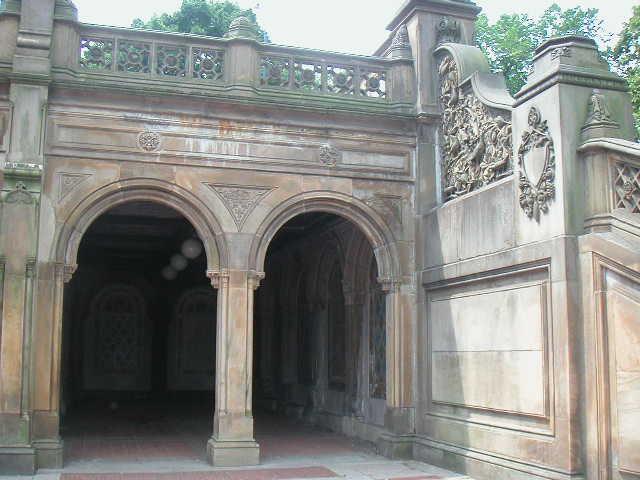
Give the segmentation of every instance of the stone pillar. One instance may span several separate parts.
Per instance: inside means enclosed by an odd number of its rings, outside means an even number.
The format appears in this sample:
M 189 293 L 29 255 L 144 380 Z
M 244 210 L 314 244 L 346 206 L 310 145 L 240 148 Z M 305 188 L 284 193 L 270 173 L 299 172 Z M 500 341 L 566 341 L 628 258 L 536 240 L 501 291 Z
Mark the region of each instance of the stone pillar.
M 570 36 L 549 39 L 536 50 L 534 69 L 523 89 L 516 94 L 516 104 L 513 112 L 514 170 L 516 175 L 514 232 L 518 244 L 535 244 L 537 249 L 547 244 L 551 250 L 550 300 L 553 341 L 555 392 L 554 404 L 557 436 L 554 446 L 555 458 L 548 460 L 553 467 L 575 475 L 584 474 L 584 463 L 581 417 L 585 407 L 582 383 L 582 364 L 593 361 L 582 357 L 582 312 L 578 255 L 578 238 L 584 233 L 591 206 L 600 195 L 598 191 L 585 191 L 595 186 L 585 184 L 585 165 L 579 161 L 578 148 L 585 139 L 604 135 L 631 136 L 630 108 L 624 80 L 609 71 L 607 63 L 600 56 L 594 41 L 583 37 Z
M 227 44 L 225 66 L 225 78 L 228 85 L 233 87 L 240 94 L 243 92 L 250 93 L 259 79 L 258 69 L 259 61 L 257 48 L 258 44 L 255 26 L 245 17 L 239 17 L 232 22 L 226 36 L 229 40 Z
M 213 434 L 207 445 L 207 454 L 209 462 L 216 466 L 259 465 L 259 447 L 253 437 L 252 394 L 253 331 L 253 305 L 254 291 L 263 275 L 255 272 L 236 270 L 209 273 L 213 286 L 218 289 L 216 364 L 215 407 Z
M 386 396 L 387 403 L 384 424 L 389 434 L 381 437 L 378 443 L 382 453 L 392 458 L 411 458 L 412 445 L 410 439 L 415 429 L 415 410 L 413 402 L 413 347 L 414 337 L 412 305 L 414 301 L 410 286 L 397 280 L 389 279 L 379 279 L 386 296 Z

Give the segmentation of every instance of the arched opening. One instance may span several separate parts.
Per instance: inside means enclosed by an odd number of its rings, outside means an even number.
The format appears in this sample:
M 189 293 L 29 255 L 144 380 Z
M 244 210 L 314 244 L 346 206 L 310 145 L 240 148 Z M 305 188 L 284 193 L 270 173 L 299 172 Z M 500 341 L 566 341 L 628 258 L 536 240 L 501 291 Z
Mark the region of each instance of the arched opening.
M 254 410 L 256 414 L 256 439 L 261 442 L 263 458 L 275 453 L 265 450 L 264 436 L 273 431 L 264 427 L 277 425 L 277 432 L 293 434 L 305 424 L 313 424 L 344 432 L 357 424 L 383 427 L 386 401 L 386 298 L 379 282 L 378 263 L 371 243 L 357 223 L 334 213 L 315 211 L 299 214 L 285 222 L 274 234 L 266 250 L 264 261 L 265 278 L 257 291 L 254 306 Z M 338 439 L 332 439 L 334 449 L 348 448 Z M 278 444 L 270 438 L 269 445 Z
M 170 456 L 204 459 L 207 440 L 210 436 L 214 406 L 216 331 L 216 293 L 207 277 L 207 250 L 192 222 L 177 210 L 157 202 L 135 200 L 119 203 L 105 211 L 83 228 L 77 251 L 77 270 L 65 288 L 62 328 L 61 387 L 60 399 L 61 433 L 64 440 L 66 461 L 134 461 L 142 459 L 165 459 Z

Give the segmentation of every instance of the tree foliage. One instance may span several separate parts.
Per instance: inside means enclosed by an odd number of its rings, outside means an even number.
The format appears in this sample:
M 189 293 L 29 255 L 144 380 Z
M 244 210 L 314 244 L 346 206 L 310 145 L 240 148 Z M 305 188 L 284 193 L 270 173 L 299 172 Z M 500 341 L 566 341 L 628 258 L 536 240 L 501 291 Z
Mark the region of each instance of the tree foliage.
M 619 73 L 627 78 L 634 108 L 634 113 L 638 135 L 640 138 L 640 6 L 634 6 L 632 18 L 625 25 L 619 39 L 610 56 L 612 62 Z
M 261 29 L 257 22 L 256 16 L 252 9 L 242 9 L 235 2 L 227 0 L 222 1 L 206 0 L 183 0 L 180 9 L 173 13 L 165 13 L 158 15 L 154 15 L 146 22 L 139 18 L 133 20 L 132 27 L 138 28 L 172 32 L 190 33 L 215 37 L 223 37 L 227 32 L 232 21 L 238 17 L 244 16 L 254 23 L 261 38 L 268 40 L 266 33 Z
M 494 24 L 490 24 L 486 15 L 480 15 L 476 25 L 476 43 L 488 57 L 493 71 L 503 71 L 509 89 L 512 94 L 518 91 L 525 83 L 530 71 L 535 49 L 545 40 L 553 36 L 568 35 L 583 35 L 603 43 L 611 38 L 605 32 L 602 21 L 598 17 L 598 10 L 579 7 L 563 10 L 557 4 L 553 4 L 537 19 L 525 14 L 504 14 Z

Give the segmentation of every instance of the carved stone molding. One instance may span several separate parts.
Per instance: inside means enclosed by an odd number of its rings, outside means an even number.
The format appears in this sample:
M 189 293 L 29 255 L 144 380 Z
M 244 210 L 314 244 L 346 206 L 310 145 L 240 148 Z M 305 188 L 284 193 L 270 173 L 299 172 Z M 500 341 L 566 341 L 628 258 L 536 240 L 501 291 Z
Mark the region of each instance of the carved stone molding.
M 558 47 L 552 50 L 551 53 L 551 58 L 555 60 L 561 57 L 571 57 L 572 53 L 570 47 L 564 46 L 560 47 Z
M 160 144 L 160 136 L 158 133 L 150 131 L 141 132 L 138 136 L 138 144 L 140 148 L 146 151 L 150 152 L 159 150 Z
M 440 21 L 437 26 L 436 31 L 436 44 L 449 43 L 459 43 L 461 35 L 461 29 L 460 24 L 457 20 L 444 16 Z
M 319 147 L 319 159 L 322 164 L 329 166 L 335 166 L 341 159 L 341 152 L 335 147 L 329 144 L 324 144 Z
M 528 217 L 539 221 L 541 212 L 548 212 L 548 202 L 555 197 L 555 154 L 554 143 L 549 131 L 546 120 L 543 121 L 540 111 L 535 107 L 531 107 L 528 117 L 529 128 L 523 133 L 521 143 L 518 150 L 518 155 L 520 171 L 519 178 L 520 198 L 520 205 Z
M 25 183 L 21 181 L 17 181 L 15 185 L 14 189 L 6 195 L 4 202 L 8 204 L 33 204 L 35 200 L 31 193 L 30 194 Z
M 265 278 L 265 272 L 250 271 L 248 275 L 248 285 L 250 289 L 256 290 L 260 285 L 261 281 Z
M 505 117 L 493 112 L 472 93 L 464 93 L 459 84 L 458 66 L 451 55 L 445 55 L 439 66 L 440 88 L 440 101 L 443 112 L 441 133 L 442 137 L 442 170 L 444 197 L 445 201 L 461 196 L 497 180 L 512 173 L 512 126 L 509 112 L 505 112 Z
M 58 176 L 59 180 L 58 197 L 58 201 L 60 201 L 70 193 L 74 189 L 85 180 L 91 176 L 91 174 L 65 173 L 60 173 Z
M 394 278 L 386 277 L 378 277 L 377 281 L 381 285 L 381 289 L 387 294 L 396 293 L 398 292 L 402 283 L 400 280 Z
M 403 23 L 397 31 L 392 41 L 391 46 L 393 48 L 401 49 L 402 48 L 410 48 L 409 37 L 407 27 Z
M 206 183 L 206 185 L 214 191 L 225 205 L 232 216 L 236 224 L 239 232 L 241 231 L 245 221 L 259 202 L 275 189 L 274 187 L 260 186 L 250 186 L 217 184 L 212 184 Z
M 209 270 L 206 274 L 210 280 L 212 286 L 216 289 L 227 288 L 229 283 L 229 272 L 226 270 L 219 271 L 215 271 Z

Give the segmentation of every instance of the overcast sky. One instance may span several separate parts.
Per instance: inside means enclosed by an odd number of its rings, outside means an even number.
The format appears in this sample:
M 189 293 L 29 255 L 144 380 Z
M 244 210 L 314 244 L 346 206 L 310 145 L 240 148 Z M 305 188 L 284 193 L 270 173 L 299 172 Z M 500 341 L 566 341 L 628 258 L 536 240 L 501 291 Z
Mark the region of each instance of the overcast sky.
M 237 0 L 243 8 L 253 7 L 257 14 L 259 23 L 268 32 L 273 43 L 317 49 L 364 54 L 371 54 L 387 37 L 386 26 L 405 0 Z M 154 13 L 172 12 L 178 9 L 182 0 L 74 0 L 79 12 L 80 20 L 84 22 L 118 26 L 130 26 L 132 20 L 137 17 L 147 19 Z M 607 30 L 616 34 L 620 32 L 624 23 L 631 17 L 632 8 L 639 0 L 555 0 L 563 8 L 581 6 L 585 8 L 599 8 Z M 554 2 L 550 0 L 475 0 L 492 21 L 504 13 L 527 13 L 537 17 Z

